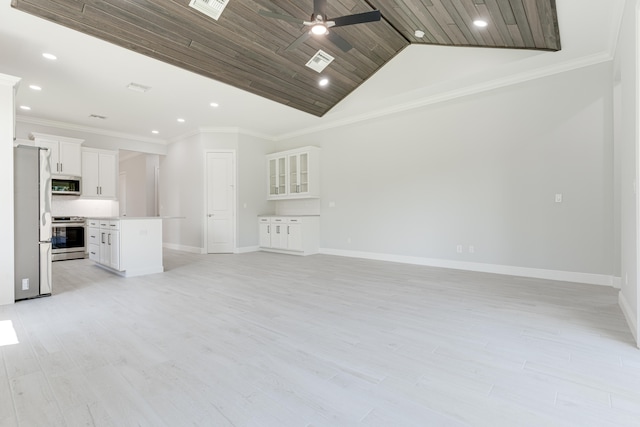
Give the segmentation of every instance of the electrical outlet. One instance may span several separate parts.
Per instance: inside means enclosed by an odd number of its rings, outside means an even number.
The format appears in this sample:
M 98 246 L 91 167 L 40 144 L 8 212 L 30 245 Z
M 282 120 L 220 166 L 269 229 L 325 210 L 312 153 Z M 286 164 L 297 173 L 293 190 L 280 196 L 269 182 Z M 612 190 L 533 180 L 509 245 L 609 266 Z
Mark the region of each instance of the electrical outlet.
M 462 253 L 463 251 L 463 246 L 461 245 L 457 245 L 456 249 L 457 253 Z
M 555 202 L 557 203 L 561 203 L 563 199 L 563 195 L 560 193 L 556 194 L 555 195 Z
M 473 245 L 469 245 L 468 249 L 469 253 L 475 253 L 475 249 Z
M 26 278 L 22 279 L 22 290 L 28 290 L 29 288 L 29 278 Z

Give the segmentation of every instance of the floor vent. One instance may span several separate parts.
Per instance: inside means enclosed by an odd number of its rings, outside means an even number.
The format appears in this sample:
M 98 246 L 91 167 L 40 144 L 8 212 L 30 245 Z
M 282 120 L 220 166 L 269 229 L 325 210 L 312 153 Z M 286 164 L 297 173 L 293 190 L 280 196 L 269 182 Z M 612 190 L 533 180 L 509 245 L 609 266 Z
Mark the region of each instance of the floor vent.
M 229 0 L 190 0 L 189 6 L 214 19 L 214 20 L 218 20 L 227 4 L 228 4 Z
M 318 50 L 318 51 L 306 64 L 306 66 L 314 70 L 319 73 L 323 71 L 335 58 L 330 55 L 322 50 Z

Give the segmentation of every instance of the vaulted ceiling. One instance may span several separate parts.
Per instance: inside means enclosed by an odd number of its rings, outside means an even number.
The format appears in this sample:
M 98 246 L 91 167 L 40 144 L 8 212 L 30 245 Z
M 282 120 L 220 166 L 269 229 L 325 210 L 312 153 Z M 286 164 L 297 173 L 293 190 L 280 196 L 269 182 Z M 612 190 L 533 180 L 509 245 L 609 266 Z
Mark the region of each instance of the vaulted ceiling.
M 560 49 L 560 39 L 555 0 L 327 0 L 326 14 L 329 19 L 379 9 L 383 18 L 379 21 L 330 29 L 351 45 L 352 49 L 344 51 L 324 37 L 311 37 L 292 51 L 285 49 L 309 28 L 298 23 L 262 16 L 259 12 L 263 10 L 308 21 L 314 8 L 314 0 L 230 0 L 217 21 L 189 6 L 189 0 L 12 0 L 13 7 L 137 52 L 317 116 L 322 116 L 410 44 L 427 44 L 555 51 Z M 320 74 L 304 65 L 321 49 L 336 59 Z M 489 22 L 487 28 L 478 28 L 472 24 L 476 18 Z M 329 78 L 330 85 L 320 88 L 318 82 L 320 76 Z M 200 0 L 207 4 L 216 3 L 220 0 Z M 416 30 L 422 31 L 424 36 L 416 37 Z

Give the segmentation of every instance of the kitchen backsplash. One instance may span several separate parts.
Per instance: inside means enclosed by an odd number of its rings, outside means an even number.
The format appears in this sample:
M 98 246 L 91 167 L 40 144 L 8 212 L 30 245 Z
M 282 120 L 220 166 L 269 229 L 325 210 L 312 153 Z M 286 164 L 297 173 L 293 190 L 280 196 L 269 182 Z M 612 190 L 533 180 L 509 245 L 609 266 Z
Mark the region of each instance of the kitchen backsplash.
M 118 216 L 119 212 L 119 202 L 111 200 L 99 200 L 83 199 L 78 197 L 66 196 L 54 196 L 52 198 L 52 216 L 70 216 L 93 217 L 99 217 Z

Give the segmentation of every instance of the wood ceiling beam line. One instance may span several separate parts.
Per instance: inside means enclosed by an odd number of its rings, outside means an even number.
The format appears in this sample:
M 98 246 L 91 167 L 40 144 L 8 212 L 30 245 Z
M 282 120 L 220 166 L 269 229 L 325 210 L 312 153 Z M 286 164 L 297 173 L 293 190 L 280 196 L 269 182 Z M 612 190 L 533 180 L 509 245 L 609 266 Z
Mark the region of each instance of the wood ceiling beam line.
M 365 3 L 373 10 L 380 10 L 381 14 L 381 20 L 383 20 L 401 37 L 408 43 L 411 43 L 411 40 L 410 40 L 404 35 L 402 31 L 401 31 L 389 20 L 385 18 L 384 14 L 381 9 L 373 5 L 371 1 L 369 0 L 364 0 Z

